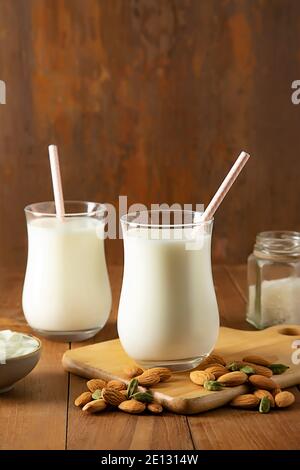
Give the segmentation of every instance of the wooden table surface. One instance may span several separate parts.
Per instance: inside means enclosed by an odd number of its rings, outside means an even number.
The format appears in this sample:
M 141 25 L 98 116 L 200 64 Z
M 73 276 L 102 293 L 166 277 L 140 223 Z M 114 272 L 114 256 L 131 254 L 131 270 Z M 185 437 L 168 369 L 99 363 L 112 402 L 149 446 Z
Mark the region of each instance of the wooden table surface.
M 133 416 L 118 412 L 109 412 L 96 416 L 86 415 L 73 406 L 74 398 L 86 388 L 84 379 L 65 373 L 61 365 L 61 358 L 66 349 L 81 346 L 79 343 L 70 345 L 43 340 L 43 354 L 38 366 L 27 378 L 18 383 L 12 391 L 0 396 L 0 449 L 174 449 L 178 450 L 207 449 L 300 449 L 300 392 L 296 386 L 292 390 L 296 396 L 296 402 L 293 407 L 264 415 L 252 411 L 231 409 L 226 407 L 189 417 L 165 413 L 161 416 Z M 245 321 L 246 291 L 245 266 L 218 266 L 213 269 L 222 325 L 244 329 L 251 329 Z M 25 331 L 29 331 L 22 314 L 21 297 L 23 273 L 17 270 L 1 270 L 0 275 L 0 329 L 7 328 Z M 115 266 L 110 269 L 114 303 L 112 314 L 108 323 L 94 341 L 102 341 L 117 337 L 116 318 L 122 271 L 121 267 Z

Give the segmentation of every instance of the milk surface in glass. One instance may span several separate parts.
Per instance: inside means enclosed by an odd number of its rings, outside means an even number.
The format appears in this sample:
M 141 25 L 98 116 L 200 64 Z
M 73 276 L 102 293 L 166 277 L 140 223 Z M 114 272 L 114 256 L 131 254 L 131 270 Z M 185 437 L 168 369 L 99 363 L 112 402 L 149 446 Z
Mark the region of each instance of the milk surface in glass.
M 176 370 L 184 370 L 194 367 L 211 352 L 216 342 L 219 329 L 219 317 L 211 270 L 211 233 L 212 223 L 208 223 L 205 227 L 167 228 L 162 227 L 158 228 L 136 226 L 123 222 L 125 264 L 118 318 L 118 331 L 121 342 L 126 352 L 139 363 L 146 366 L 165 365 Z

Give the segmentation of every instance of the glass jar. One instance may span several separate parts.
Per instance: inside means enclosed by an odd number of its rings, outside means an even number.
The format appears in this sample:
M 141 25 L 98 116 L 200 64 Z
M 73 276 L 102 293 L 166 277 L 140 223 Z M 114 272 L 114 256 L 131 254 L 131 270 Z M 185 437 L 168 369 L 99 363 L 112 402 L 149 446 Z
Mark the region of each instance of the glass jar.
M 66 213 L 63 220 L 56 217 L 55 206 L 53 202 L 38 203 L 25 207 L 28 235 L 28 259 L 23 292 L 23 309 L 26 320 L 32 329 L 49 339 L 64 341 L 81 341 L 90 338 L 103 328 L 108 318 L 111 308 L 111 291 L 106 264 L 104 246 L 104 235 L 106 207 L 98 203 L 78 201 L 65 201 L 65 207 Z
M 213 221 L 201 222 L 199 212 L 161 210 L 159 211 L 144 211 L 128 214 L 121 218 L 124 241 L 124 271 L 118 317 L 118 332 L 123 347 L 129 356 L 144 367 L 165 366 L 175 371 L 189 370 L 197 366 L 213 349 L 217 341 L 219 329 L 219 316 L 212 276 L 211 263 L 211 238 Z
M 291 231 L 269 231 L 259 233 L 256 238 L 256 241 L 253 252 L 248 259 L 248 298 L 247 321 L 259 329 L 278 324 L 300 324 L 300 233 Z

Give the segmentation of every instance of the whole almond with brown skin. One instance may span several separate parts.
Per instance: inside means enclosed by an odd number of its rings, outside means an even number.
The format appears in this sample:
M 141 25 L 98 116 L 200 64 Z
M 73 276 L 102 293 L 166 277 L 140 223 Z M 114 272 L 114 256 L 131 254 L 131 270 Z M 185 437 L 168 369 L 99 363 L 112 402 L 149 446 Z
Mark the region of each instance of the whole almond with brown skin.
M 215 363 L 211 363 L 207 364 L 203 367 L 202 366 L 202 362 L 201 365 L 197 367 L 197 370 L 205 370 L 210 367 L 227 367 L 222 365 L 218 363 L 213 362 Z
M 218 365 L 212 365 L 205 369 L 205 372 L 207 372 L 213 375 L 216 379 L 225 374 L 229 372 L 228 369 L 220 364 L 216 364 Z
M 110 388 L 104 388 L 102 391 L 102 397 L 106 403 L 111 405 L 113 406 L 117 406 L 121 403 L 126 400 L 126 397 L 120 391 Z
M 137 366 L 131 366 L 133 367 L 128 367 L 124 368 L 124 372 L 127 377 L 132 378 L 141 375 L 144 371 L 144 370 Z
M 217 381 L 226 386 L 227 386 L 231 387 L 240 385 L 244 383 L 248 380 L 248 375 L 241 371 L 233 371 L 235 372 L 230 372 L 223 375 L 217 379 Z
M 132 414 L 138 414 L 142 413 L 145 409 L 146 407 L 145 403 L 140 402 L 134 399 L 130 399 L 132 400 L 126 400 L 119 404 L 118 408 L 123 411 Z
M 86 411 L 90 413 L 97 413 L 102 411 L 106 409 L 107 407 L 107 406 L 106 402 L 102 399 L 97 399 L 99 400 L 94 400 L 86 404 L 82 409 L 84 411 Z
M 226 365 L 226 363 L 225 359 L 221 356 L 215 353 L 213 353 L 209 355 L 209 360 L 210 358 L 211 363 L 218 363 L 224 366 Z
M 271 392 L 274 398 L 275 398 L 275 397 L 278 393 L 282 392 L 281 388 L 278 387 L 276 388 Z
M 254 364 L 263 366 L 268 367 L 271 365 L 271 362 L 267 360 L 260 356 L 256 355 L 248 355 L 243 358 L 243 361 L 246 362 L 252 363 Z
M 92 393 L 88 391 L 89 392 L 84 392 L 79 396 L 76 398 L 74 403 L 76 407 L 81 407 L 92 401 Z
M 197 368 L 199 370 L 204 370 L 211 365 L 219 365 L 219 363 L 213 362 L 210 360 L 209 361 L 209 357 L 205 358 Z
M 120 392 L 124 397 L 125 395 L 127 401 L 128 397 L 128 393 L 127 389 L 125 390 L 121 390 Z
M 220 356 L 215 354 L 211 354 L 211 355 L 206 357 L 201 363 L 198 367 L 198 370 L 203 370 L 210 366 L 210 365 L 214 365 L 218 364 L 223 365 L 225 366 L 226 364 L 224 358 Z
M 254 395 L 260 400 L 265 396 L 267 396 L 269 398 L 272 409 L 275 405 L 275 403 L 273 395 L 267 390 L 259 389 L 255 391 L 254 390 Z
M 194 384 L 203 386 L 206 381 L 215 380 L 215 376 L 213 374 L 206 371 L 192 371 L 190 374 L 190 379 Z
M 147 405 L 147 409 L 151 412 L 155 414 L 159 414 L 162 413 L 163 409 L 162 405 L 161 405 L 158 403 L 151 403 Z
M 272 370 L 264 366 L 259 365 L 249 362 L 244 362 L 244 365 L 247 365 L 253 368 L 254 369 L 256 374 L 261 375 L 262 375 L 269 378 L 272 377 L 273 373 Z
M 92 379 L 88 381 L 86 385 L 90 392 L 94 393 L 96 390 L 105 388 L 106 384 L 106 383 L 104 380 L 100 379 Z
M 295 401 L 295 397 L 291 392 L 287 391 L 282 391 L 275 396 L 275 402 L 277 407 L 279 408 L 283 408 L 291 406 Z
M 277 388 L 277 384 L 270 378 L 261 375 L 257 375 L 256 374 L 249 376 L 249 382 L 257 388 L 259 389 L 272 390 L 276 388 Z
M 154 367 L 156 368 L 151 368 L 144 371 L 143 374 L 144 376 L 149 374 L 151 375 L 155 374 L 159 375 L 161 383 L 162 382 L 166 381 L 172 376 L 172 372 L 167 368 L 163 367 Z
M 235 407 L 248 409 L 257 408 L 258 404 L 259 404 L 260 400 L 259 398 L 252 394 L 243 394 L 234 398 L 230 403 L 231 406 Z
M 137 381 L 138 379 L 138 384 L 142 386 L 149 387 L 158 384 L 160 381 L 160 376 L 157 374 L 148 372 L 147 374 L 145 373 L 141 374 L 141 375 L 136 377 Z
M 112 388 L 119 391 L 126 390 L 127 390 L 127 387 L 125 383 L 118 380 L 112 380 L 108 382 L 107 381 L 106 388 Z

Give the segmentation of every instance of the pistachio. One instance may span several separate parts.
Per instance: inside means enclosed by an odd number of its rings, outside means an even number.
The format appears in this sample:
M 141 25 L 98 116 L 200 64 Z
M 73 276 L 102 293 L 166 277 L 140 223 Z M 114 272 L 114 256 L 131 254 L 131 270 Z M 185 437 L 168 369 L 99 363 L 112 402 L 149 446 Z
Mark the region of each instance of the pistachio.
M 278 375 L 284 373 L 290 367 L 283 364 L 271 364 L 269 367 L 272 371 L 274 375 Z
M 223 385 L 220 382 L 212 380 L 206 380 L 203 385 L 206 390 L 213 391 L 219 391 L 223 389 Z
M 147 391 L 148 392 L 138 392 L 131 395 L 131 398 L 144 403 L 151 403 L 153 400 L 153 396 L 151 392 Z
M 92 398 L 95 400 L 101 399 L 102 397 L 102 391 L 101 389 L 97 389 L 97 391 L 96 389 L 92 395 Z
M 259 412 L 262 413 L 269 413 L 271 406 L 271 402 L 268 396 L 264 395 L 266 396 L 263 396 L 260 402 L 259 408 Z
M 138 380 L 135 378 L 133 378 L 129 383 L 127 389 L 127 394 L 128 398 L 131 398 L 133 394 L 137 391 L 138 387 Z

